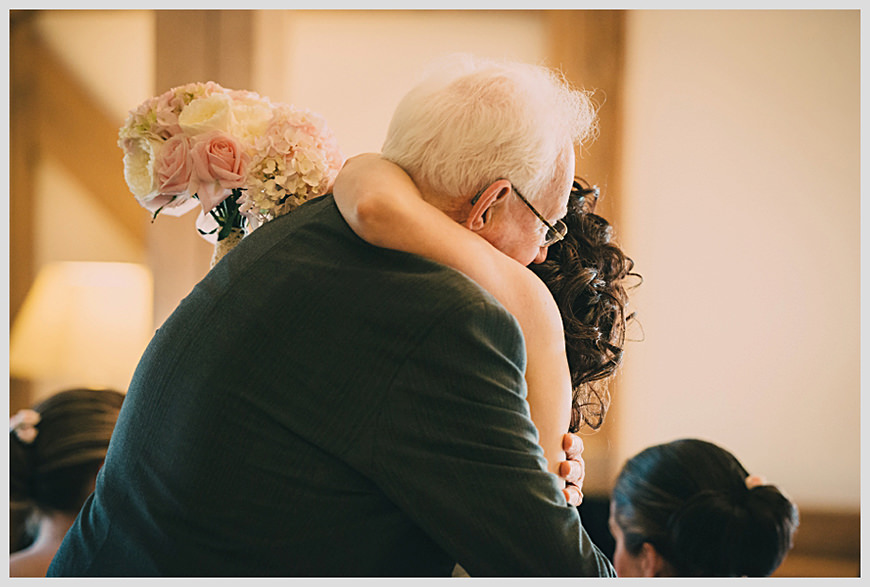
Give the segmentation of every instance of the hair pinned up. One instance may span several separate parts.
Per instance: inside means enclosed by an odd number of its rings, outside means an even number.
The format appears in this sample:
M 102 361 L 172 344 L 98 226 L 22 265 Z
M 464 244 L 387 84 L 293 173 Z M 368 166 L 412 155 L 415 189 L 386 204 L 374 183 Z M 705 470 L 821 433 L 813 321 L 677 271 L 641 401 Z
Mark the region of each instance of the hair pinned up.
M 696 439 L 683 439 L 645 449 L 627 462 L 618 476 L 612 495 L 614 520 L 623 533 L 625 550 L 635 557 L 648 542 L 670 565 L 675 576 L 718 577 L 761 577 L 771 575 L 783 561 L 792 544 L 793 535 L 799 523 L 797 507 L 774 485 L 747 485 L 748 472 L 731 453 L 714 444 Z
M 113 390 L 73 389 L 55 394 L 10 421 L 10 497 L 13 501 L 29 503 L 42 510 L 77 511 L 88 494 L 87 481 L 102 465 L 124 397 L 121 393 Z
M 564 326 L 567 357 L 572 379 L 573 397 L 571 431 L 576 432 L 583 424 L 597 430 L 604 420 L 610 401 L 607 382 L 622 362 L 626 326 L 635 316 L 626 316 L 627 295 L 625 281 L 630 276 L 640 279 L 639 275 L 632 272 L 635 263 L 613 241 L 613 231 L 608 221 L 594 213 L 599 193 L 597 187 L 590 187 L 583 179 L 576 179 L 568 203 L 568 211 L 563 220 L 569 229 L 563 240 L 551 246 L 545 262 L 529 266 L 547 285 L 557 302 Z

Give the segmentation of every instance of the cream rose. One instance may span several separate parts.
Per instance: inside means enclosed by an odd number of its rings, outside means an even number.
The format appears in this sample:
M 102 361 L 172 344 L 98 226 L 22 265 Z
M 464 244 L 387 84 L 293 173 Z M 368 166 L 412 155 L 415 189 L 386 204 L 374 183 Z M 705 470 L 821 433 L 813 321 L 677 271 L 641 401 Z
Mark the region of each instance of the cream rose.
M 258 99 L 254 96 L 235 97 L 232 109 L 232 127 L 234 136 L 247 143 L 251 143 L 255 138 L 264 134 L 269 125 L 272 115 L 272 108 L 270 103 L 264 99 Z
M 194 99 L 183 109 L 178 118 L 178 122 L 181 129 L 190 136 L 194 136 L 211 131 L 220 131 L 227 132 L 231 130 L 233 122 L 232 111 L 232 98 L 225 93 L 219 92 L 205 97 Z
M 156 195 L 156 184 L 153 169 L 155 150 L 160 147 L 158 142 L 145 139 L 125 139 L 122 145 L 124 152 L 124 176 L 129 188 L 140 204 L 150 196 Z
M 196 201 L 191 199 L 188 194 L 165 194 L 160 191 L 158 178 L 155 168 L 163 153 L 165 144 L 160 142 L 142 139 L 125 139 L 120 142 L 124 152 L 124 173 L 127 184 L 139 204 L 154 215 L 158 213 L 179 216 L 187 212 L 196 206 Z

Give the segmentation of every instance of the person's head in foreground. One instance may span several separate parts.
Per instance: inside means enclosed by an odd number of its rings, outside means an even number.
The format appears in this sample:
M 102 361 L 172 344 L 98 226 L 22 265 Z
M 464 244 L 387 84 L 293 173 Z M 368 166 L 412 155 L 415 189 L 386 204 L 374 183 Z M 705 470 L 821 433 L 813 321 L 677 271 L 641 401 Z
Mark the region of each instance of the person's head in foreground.
M 115 390 L 89 389 L 69 389 L 55 394 L 27 409 L 19 411 L 10 419 L 10 497 L 12 501 L 30 506 L 33 512 L 28 524 L 35 541 L 27 548 L 16 553 L 10 560 L 10 575 L 15 576 L 43 576 L 61 540 L 94 487 L 97 475 L 104 461 L 116 421 L 125 396 Z
M 793 536 L 799 522 L 797 507 L 776 487 L 749 473 L 731 453 L 714 444 L 696 439 L 684 439 L 649 447 L 628 460 L 618 477 L 612 495 L 609 525 L 616 542 L 613 564 L 619 577 L 662 576 L 687 577 L 769 577 L 781 564 L 792 545 Z

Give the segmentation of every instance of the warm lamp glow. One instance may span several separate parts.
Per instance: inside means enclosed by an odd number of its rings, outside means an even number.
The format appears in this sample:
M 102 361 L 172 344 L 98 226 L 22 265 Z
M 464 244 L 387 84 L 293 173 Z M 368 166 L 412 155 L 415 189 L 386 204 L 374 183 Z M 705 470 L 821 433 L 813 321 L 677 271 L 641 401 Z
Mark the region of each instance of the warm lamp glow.
M 10 374 L 15 377 L 37 380 L 56 380 L 70 386 L 109 387 L 125 391 L 140 357 L 153 333 L 152 315 L 153 289 L 151 273 L 145 266 L 127 263 L 66 262 L 49 264 L 41 269 L 12 328 L 10 340 Z

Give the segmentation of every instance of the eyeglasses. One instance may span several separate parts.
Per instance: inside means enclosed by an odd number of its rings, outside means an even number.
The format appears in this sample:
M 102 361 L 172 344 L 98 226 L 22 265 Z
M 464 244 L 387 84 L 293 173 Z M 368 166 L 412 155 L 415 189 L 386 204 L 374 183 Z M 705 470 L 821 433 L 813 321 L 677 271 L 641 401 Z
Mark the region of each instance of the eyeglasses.
M 532 205 L 513 185 L 510 186 L 517 195 L 526 205 L 548 229 L 544 241 L 540 246 L 542 248 L 550 246 L 564 239 L 567 233 L 568 229 L 565 223 L 561 220 L 557 220 L 554 225 L 549 223 Z

